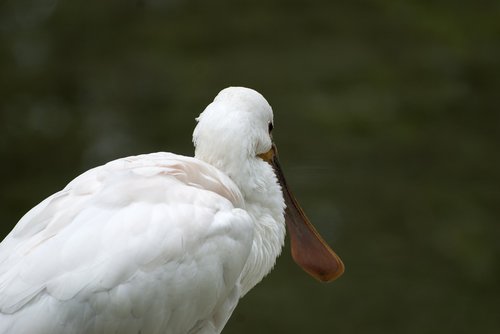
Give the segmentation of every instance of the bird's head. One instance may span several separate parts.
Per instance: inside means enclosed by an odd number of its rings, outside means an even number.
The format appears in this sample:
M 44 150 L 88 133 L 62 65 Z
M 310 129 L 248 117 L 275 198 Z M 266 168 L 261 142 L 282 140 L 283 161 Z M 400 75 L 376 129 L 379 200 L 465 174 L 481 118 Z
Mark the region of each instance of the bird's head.
M 273 115 L 272 108 L 261 94 L 252 89 L 241 87 L 230 87 L 221 91 L 200 115 L 197 119 L 198 123 L 193 134 L 193 141 L 195 146 L 196 156 L 218 167 L 239 161 L 244 162 L 253 159 L 259 154 L 269 151 L 272 146 L 271 130 L 273 125 Z

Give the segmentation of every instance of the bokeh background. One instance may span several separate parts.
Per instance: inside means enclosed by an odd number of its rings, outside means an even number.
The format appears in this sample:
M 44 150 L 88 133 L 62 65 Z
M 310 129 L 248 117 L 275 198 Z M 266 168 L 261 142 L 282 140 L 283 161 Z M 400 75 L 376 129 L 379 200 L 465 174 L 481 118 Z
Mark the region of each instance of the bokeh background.
M 227 333 L 500 333 L 500 204 L 500 134 L 500 1 L 402 1 L 382 0 L 346 1 L 122 0 L 118 1 L 48 0 L 4 0 L 0 2 L 0 235 L 5 236 L 27 210 L 87 169 L 119 157 L 155 151 L 168 151 L 192 155 L 191 135 L 195 118 L 222 88 L 237 84 L 257 89 L 267 98 L 275 110 L 275 137 L 288 180 L 308 215 L 346 263 L 346 275 L 330 285 L 315 282 L 294 265 L 286 247 L 273 273 L 244 298 L 225 329 Z

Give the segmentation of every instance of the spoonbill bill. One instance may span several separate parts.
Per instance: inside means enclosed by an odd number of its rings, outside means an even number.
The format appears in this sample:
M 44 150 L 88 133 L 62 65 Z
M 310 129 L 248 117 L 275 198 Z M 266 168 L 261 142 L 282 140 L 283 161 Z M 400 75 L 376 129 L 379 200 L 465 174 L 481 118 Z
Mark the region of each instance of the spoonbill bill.
M 262 95 L 250 88 L 230 87 L 221 91 L 199 116 L 193 136 L 195 158 L 166 153 L 156 153 L 122 158 L 92 169 L 78 176 L 63 189 L 44 200 L 25 215 L 0 245 L 0 333 L 29 334 L 151 334 L 156 333 L 179 334 L 207 334 L 220 333 L 241 298 L 272 269 L 284 243 L 286 225 L 290 237 L 293 259 L 308 273 L 320 281 L 332 281 L 343 273 L 344 267 L 339 257 L 330 249 L 311 224 L 288 187 L 279 164 L 276 148 L 272 141 L 273 115 L 271 107 Z

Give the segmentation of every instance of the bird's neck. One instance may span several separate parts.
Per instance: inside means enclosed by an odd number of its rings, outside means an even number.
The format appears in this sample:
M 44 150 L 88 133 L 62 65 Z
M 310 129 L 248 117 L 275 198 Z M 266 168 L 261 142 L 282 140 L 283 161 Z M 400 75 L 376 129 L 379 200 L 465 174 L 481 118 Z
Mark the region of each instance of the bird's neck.
M 205 157 L 197 151 L 196 158 L 203 160 L 222 171 L 232 179 L 241 191 L 245 204 L 244 208 L 250 215 L 255 223 L 252 248 L 240 278 L 240 282 L 243 295 L 264 278 L 272 269 L 283 247 L 285 236 L 284 212 L 285 206 L 281 189 L 271 165 L 258 158 L 252 159 L 242 159 L 238 157 L 219 159 L 211 157 Z

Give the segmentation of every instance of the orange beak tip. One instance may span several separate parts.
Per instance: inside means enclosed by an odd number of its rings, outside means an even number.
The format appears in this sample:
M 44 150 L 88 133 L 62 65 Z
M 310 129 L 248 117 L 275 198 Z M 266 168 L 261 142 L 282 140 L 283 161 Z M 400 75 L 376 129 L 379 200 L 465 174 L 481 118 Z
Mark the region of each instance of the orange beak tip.
M 321 282 L 326 283 L 331 282 L 339 278 L 343 274 L 345 270 L 345 266 L 341 260 L 336 254 L 332 252 L 329 257 L 309 258 L 303 256 L 297 253 L 293 247 L 292 250 L 292 256 L 295 262 L 306 272 L 311 276 L 317 280 Z

